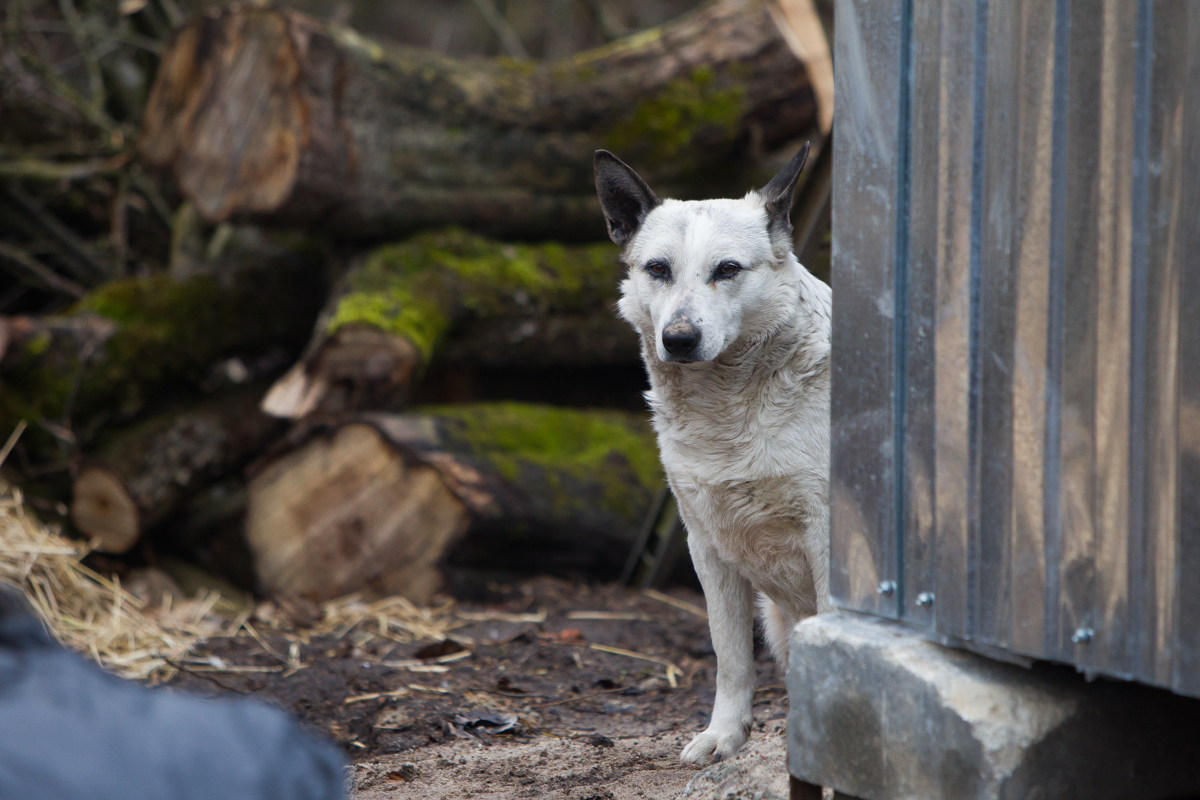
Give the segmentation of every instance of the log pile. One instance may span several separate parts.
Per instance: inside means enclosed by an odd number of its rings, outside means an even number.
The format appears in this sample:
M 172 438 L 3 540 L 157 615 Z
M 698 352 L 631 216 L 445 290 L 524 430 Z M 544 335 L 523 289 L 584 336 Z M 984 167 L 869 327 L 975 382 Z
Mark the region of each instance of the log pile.
M 456 564 L 497 570 L 614 573 L 632 542 L 661 479 L 653 437 L 643 416 L 615 411 L 583 411 L 521 404 L 504 403 L 449 406 L 408 414 L 367 413 L 320 431 L 292 451 L 272 461 L 250 480 L 246 532 L 265 591 L 327 600 L 360 588 L 426 600 L 440 582 L 437 568 L 454 547 Z
M 79 18 L 71 1 L 28 0 L 6 12 L 0 57 L 0 433 L 29 425 L 0 466 L 36 506 L 91 542 L 109 567 L 182 558 L 260 595 L 321 600 L 356 592 L 430 599 L 450 569 L 615 576 L 662 485 L 654 439 L 639 399 L 639 342 L 614 311 L 624 267 L 606 237 L 592 183 L 592 152 L 606 147 L 633 161 L 662 194 L 680 197 L 739 195 L 769 175 L 798 139 L 827 131 L 832 99 L 826 35 L 812 0 L 719 0 L 663 25 L 557 61 L 456 57 L 374 41 L 344 27 L 282 7 L 233 3 L 183 20 L 167 0 L 121 4 L 122 13 Z M 588 373 L 600 376 L 563 394 L 588 407 L 623 391 L 622 410 L 511 402 L 537 396 L 519 385 L 573 384 Z M 629 389 L 592 390 L 619 374 Z M 55 76 L 44 60 L 78 65 Z
M 287 10 L 238 5 L 207 13 L 176 33 L 147 105 L 140 146 L 147 161 L 172 171 L 180 189 L 210 221 L 249 215 L 287 224 L 318 225 L 340 237 L 379 238 L 399 232 L 458 224 L 506 238 L 601 238 L 604 229 L 593 189 L 591 158 L 597 148 L 611 148 L 648 167 L 642 174 L 670 197 L 700 196 L 745 183 L 752 176 L 755 155 L 783 144 L 813 125 L 818 106 L 807 71 L 794 55 L 764 1 L 724 0 L 660 28 L 560 62 L 537 65 L 505 59 L 460 61 L 420 50 L 392 47 Z

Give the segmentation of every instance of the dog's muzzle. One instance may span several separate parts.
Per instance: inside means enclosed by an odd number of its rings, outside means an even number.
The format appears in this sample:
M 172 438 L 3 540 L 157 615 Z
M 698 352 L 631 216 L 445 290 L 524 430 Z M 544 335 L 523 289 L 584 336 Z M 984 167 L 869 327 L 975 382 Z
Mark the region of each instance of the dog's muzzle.
M 662 341 L 664 348 L 672 360 L 683 361 L 689 361 L 693 359 L 701 341 L 701 332 L 689 322 L 683 321 L 676 321 L 665 327 L 662 334 Z

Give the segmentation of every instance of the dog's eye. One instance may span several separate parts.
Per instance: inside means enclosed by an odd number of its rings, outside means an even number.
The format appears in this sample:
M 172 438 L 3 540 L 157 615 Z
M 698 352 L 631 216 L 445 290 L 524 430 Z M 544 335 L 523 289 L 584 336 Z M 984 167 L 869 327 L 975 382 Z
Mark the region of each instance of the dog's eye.
M 645 269 L 653 278 L 664 279 L 670 278 L 671 274 L 670 266 L 664 260 L 656 260 L 648 262 L 645 266 Z
M 712 277 L 716 280 L 731 278 L 744 269 L 737 261 L 725 261 L 718 265 Z

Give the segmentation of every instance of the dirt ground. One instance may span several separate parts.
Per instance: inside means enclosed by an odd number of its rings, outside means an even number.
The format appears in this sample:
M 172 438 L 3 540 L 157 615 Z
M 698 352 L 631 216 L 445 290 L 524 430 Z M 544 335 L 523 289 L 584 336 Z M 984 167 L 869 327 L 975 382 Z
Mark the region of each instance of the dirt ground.
M 381 640 L 359 649 L 346 640 L 323 636 L 288 654 L 288 641 L 261 634 L 277 661 L 250 637 L 211 640 L 199 655 L 247 669 L 278 669 L 285 658 L 304 667 L 270 672 L 180 672 L 168 685 L 199 692 L 248 694 L 281 705 L 340 743 L 354 763 L 354 787 L 358 798 L 534 797 L 543 795 L 581 800 L 677 796 L 698 771 L 678 764 L 678 751 L 708 720 L 714 692 L 715 660 L 704 616 L 624 587 L 583 585 L 545 578 L 512 585 L 493 585 L 487 603 L 462 603 L 458 610 L 481 619 L 453 631 L 448 642 L 397 645 Z M 787 695 L 765 648 L 756 644 L 759 685 L 755 700 L 756 740 L 774 739 L 771 754 L 782 773 L 781 745 Z M 687 589 L 672 589 L 671 598 L 703 609 L 703 596 Z

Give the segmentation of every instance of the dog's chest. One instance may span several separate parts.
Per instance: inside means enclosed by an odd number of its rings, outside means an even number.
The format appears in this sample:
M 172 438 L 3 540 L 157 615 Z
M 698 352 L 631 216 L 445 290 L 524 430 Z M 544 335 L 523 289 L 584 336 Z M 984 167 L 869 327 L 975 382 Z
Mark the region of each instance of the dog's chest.
M 784 413 L 777 411 L 759 416 L 746 413 L 700 419 L 677 414 L 656 420 L 664 466 L 687 514 L 698 521 L 723 559 L 760 575 L 776 570 L 781 561 L 794 562 L 802 551 L 803 537 L 826 504 L 828 455 L 827 408 L 817 394 L 811 399 L 799 399 Z

